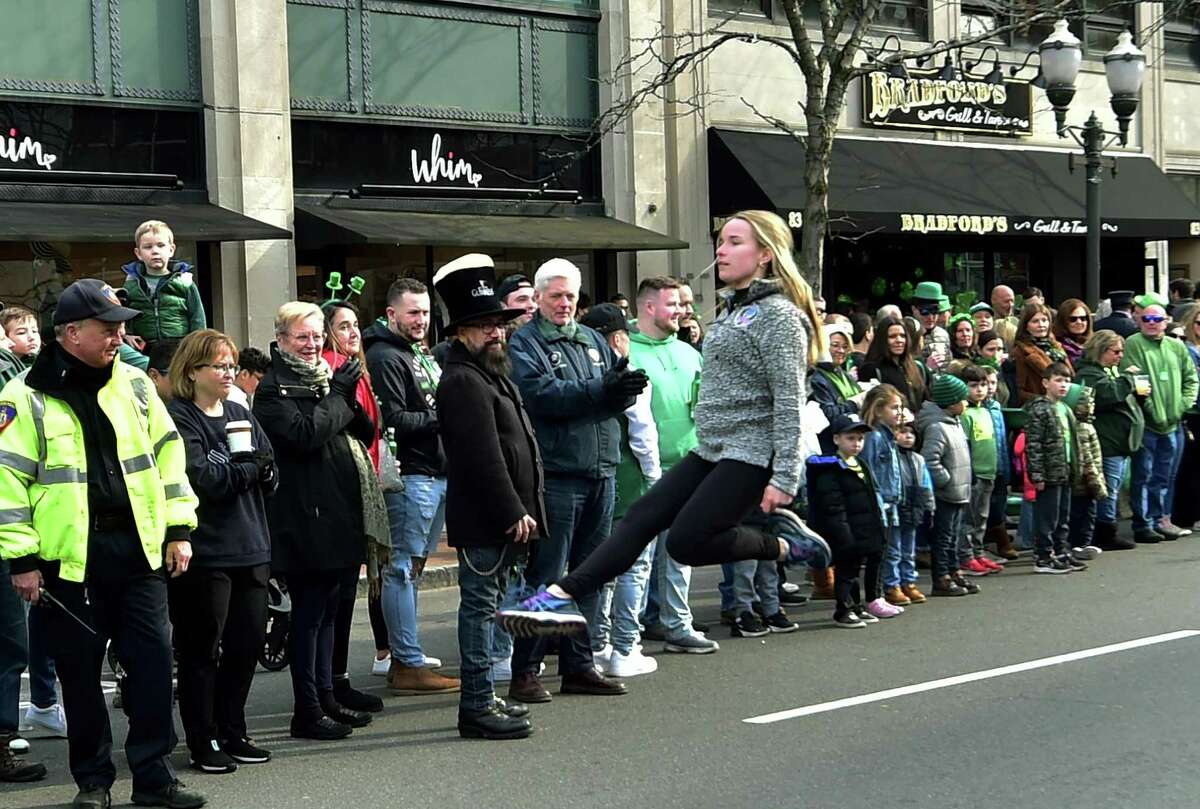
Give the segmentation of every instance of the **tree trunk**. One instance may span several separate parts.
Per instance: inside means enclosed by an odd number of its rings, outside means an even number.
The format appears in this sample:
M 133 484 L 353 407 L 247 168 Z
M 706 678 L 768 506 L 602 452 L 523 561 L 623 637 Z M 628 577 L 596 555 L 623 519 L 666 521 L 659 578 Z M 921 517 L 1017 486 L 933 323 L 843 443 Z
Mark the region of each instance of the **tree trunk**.
M 810 135 L 806 143 L 805 187 L 806 196 L 799 248 L 798 265 L 801 273 L 817 293 L 821 291 L 824 248 L 829 219 L 828 204 L 828 179 L 832 142 L 823 135 Z M 810 133 L 814 132 L 814 127 L 809 126 Z

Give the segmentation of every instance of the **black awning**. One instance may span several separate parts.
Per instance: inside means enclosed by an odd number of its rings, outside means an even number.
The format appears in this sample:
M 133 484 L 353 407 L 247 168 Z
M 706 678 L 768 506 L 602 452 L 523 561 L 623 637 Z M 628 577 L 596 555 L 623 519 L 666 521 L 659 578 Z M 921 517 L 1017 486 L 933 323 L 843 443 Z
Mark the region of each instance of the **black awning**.
M 162 220 L 169 224 L 177 240 L 209 242 L 290 239 L 290 232 L 219 206 L 200 202 L 174 202 L 147 204 L 112 204 L 69 202 L 10 201 L 0 201 L 0 241 L 131 242 L 137 225 L 149 219 Z
M 1081 164 L 1073 174 L 1068 153 L 1042 150 L 841 137 L 836 140 L 829 178 L 831 228 L 859 232 L 1069 236 L 1085 234 L 1085 179 Z M 803 146 L 786 134 L 712 129 L 710 133 L 710 195 L 715 215 L 754 205 L 789 211 L 802 211 L 806 197 L 803 178 L 805 161 Z M 1104 173 L 1101 202 L 1104 235 L 1156 240 L 1200 236 L 1200 210 L 1171 182 L 1148 156 L 1118 154 L 1116 178 Z
M 305 247 L 360 243 L 438 245 L 462 247 L 522 247 L 536 249 L 568 249 L 636 251 L 683 249 L 689 246 L 686 242 L 615 219 L 599 216 L 522 216 L 434 213 L 348 207 L 316 200 L 308 201 L 298 198 L 296 202 L 296 224 L 299 242 Z

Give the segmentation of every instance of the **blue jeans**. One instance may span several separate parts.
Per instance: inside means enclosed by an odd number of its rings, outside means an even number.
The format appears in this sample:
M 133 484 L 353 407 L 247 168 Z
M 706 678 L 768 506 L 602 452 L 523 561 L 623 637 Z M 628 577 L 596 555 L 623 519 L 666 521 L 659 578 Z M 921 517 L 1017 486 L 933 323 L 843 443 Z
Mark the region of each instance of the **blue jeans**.
M 1023 498 L 1021 508 L 1017 538 L 1019 547 L 1024 550 L 1028 550 L 1034 548 L 1034 502 Z
M 24 606 L 11 584 L 8 561 L 0 559 L 0 734 L 17 732 L 19 725 L 19 704 L 21 688 L 21 674 L 27 663 L 27 635 Z
M 1097 502 L 1096 523 L 1116 523 L 1118 515 L 1118 497 L 1125 475 L 1129 460 L 1129 456 L 1107 456 L 1102 459 L 1103 472 L 1105 477 L 1108 497 Z
M 958 544 L 964 534 L 964 516 L 968 507 L 968 503 L 952 503 L 937 499 L 933 531 L 930 548 L 932 575 L 935 580 L 942 576 L 951 575 L 958 567 L 958 557 L 957 552 Z
M 1070 508 L 1069 531 L 1069 544 L 1073 547 L 1085 547 L 1093 544 L 1096 520 L 1097 502 L 1086 495 L 1072 495 Z
M 1175 433 L 1160 434 L 1147 429 L 1144 434 L 1143 446 L 1134 457 L 1131 475 L 1130 497 L 1133 514 L 1132 526 L 1135 531 L 1153 529 L 1169 513 L 1165 509 L 1165 502 L 1171 481 L 1171 474 L 1175 459 Z
M 1186 425 L 1181 421 L 1174 435 L 1175 451 L 1170 473 L 1170 477 L 1167 491 L 1164 502 L 1164 516 L 1169 519 L 1173 512 L 1174 500 L 1176 488 L 1176 482 L 1186 446 Z
M 758 560 L 745 560 L 731 564 L 733 575 L 734 608 L 739 615 L 743 612 L 751 611 L 753 602 L 760 600 L 764 616 L 773 616 L 781 610 L 778 592 L 779 582 L 776 561 Z
M 32 608 L 26 603 L 25 608 L 28 630 L 28 663 L 31 703 L 38 708 L 48 708 L 58 703 L 56 688 L 56 669 L 47 644 L 44 612 Z
M 419 667 L 424 664 L 424 655 L 419 641 L 417 622 L 417 585 L 412 564 L 412 558 L 426 558 L 435 551 L 445 520 L 446 479 L 423 475 L 403 475 L 404 491 L 386 494 L 392 544 L 392 560 L 383 573 L 382 604 L 388 630 L 392 659 L 406 666 Z
M 655 552 L 656 542 L 651 542 L 628 570 L 611 583 L 607 584 L 600 592 L 600 605 L 597 611 L 597 622 L 592 633 L 592 648 L 594 652 L 601 651 L 608 642 L 613 649 L 627 655 L 640 638 L 639 614 L 641 610 L 651 572 L 651 560 Z
M 664 532 L 657 537 L 643 618 L 648 627 L 657 623 L 663 625 L 667 639 L 674 640 L 690 634 L 693 630 L 693 618 L 688 601 L 692 568 L 672 559 L 666 549 L 668 532 Z
M 917 530 L 915 525 L 902 525 L 889 529 L 883 569 L 884 585 L 888 589 L 905 584 L 916 584 L 917 574 L 915 561 L 916 549 L 916 534 Z
M 722 612 L 729 612 L 734 610 L 735 606 L 734 581 L 734 563 L 721 563 L 722 579 L 718 584 L 718 589 L 720 596 L 720 608 Z
M 492 665 L 495 660 L 496 634 L 502 634 L 495 624 L 494 615 L 506 597 L 507 585 L 516 578 L 514 568 L 526 553 L 525 546 L 504 545 L 458 549 L 460 598 L 457 627 L 461 661 L 460 676 L 461 680 L 460 711 L 477 711 L 487 708 L 494 700 L 494 683 Z
M 565 476 L 546 475 L 544 497 L 548 524 L 540 539 L 531 544 L 530 559 L 525 571 L 526 584 L 534 588 L 559 581 L 567 571 L 580 565 L 611 533 L 615 491 L 615 478 L 611 477 L 598 480 Z M 590 639 L 567 635 L 559 640 L 559 674 L 587 672 L 593 668 Z M 514 677 L 536 672 L 545 654 L 546 640 L 539 637 L 518 639 L 514 644 L 512 669 Z M 590 627 L 595 627 L 599 600 L 594 589 L 576 600 L 577 605 Z
M 1035 551 L 1038 558 L 1047 558 L 1054 554 L 1066 554 L 1070 552 L 1069 531 L 1071 504 L 1071 493 L 1068 485 L 1046 485 L 1042 490 L 1037 492 L 1037 498 L 1034 502 L 1035 530 Z

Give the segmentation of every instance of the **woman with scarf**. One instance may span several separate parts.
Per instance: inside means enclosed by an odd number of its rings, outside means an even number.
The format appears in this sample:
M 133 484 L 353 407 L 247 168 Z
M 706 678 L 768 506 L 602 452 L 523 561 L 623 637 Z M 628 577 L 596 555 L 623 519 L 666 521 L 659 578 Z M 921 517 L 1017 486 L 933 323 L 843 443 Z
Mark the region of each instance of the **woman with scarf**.
M 1084 346 L 1092 334 L 1092 312 L 1082 300 L 1072 298 L 1064 301 L 1057 310 L 1052 328 L 1052 332 L 1062 346 L 1072 364 L 1077 366 L 1084 353 Z
M 366 446 L 374 471 L 378 476 L 381 416 L 366 364 L 356 309 L 346 301 L 332 300 L 322 305 L 325 318 L 326 343 L 321 356 L 333 372 L 354 358 L 364 370 L 355 390 L 355 400 L 375 426 L 375 437 Z M 374 713 L 383 711 L 383 701 L 377 696 L 364 693 L 351 687 L 348 672 L 349 645 L 355 601 L 358 593 L 359 569 L 355 568 L 347 573 L 341 584 L 335 624 L 333 660 L 332 664 L 334 695 L 339 704 L 349 709 Z M 368 535 L 366 553 L 370 568 L 369 613 L 377 649 L 388 649 L 387 634 L 379 599 L 379 560 L 390 555 L 390 545 L 375 545 Z
M 849 324 L 835 323 L 822 327 L 828 344 L 828 362 L 823 356 L 811 370 L 809 377 L 809 395 L 820 407 L 823 414 L 830 423 L 840 415 L 857 414 L 866 395 L 846 370 L 846 363 L 851 353 L 852 328 Z M 827 426 L 818 436 L 822 453 L 831 455 L 835 453 L 831 431 Z
M 1073 371 L 1073 366 L 1065 350 L 1052 333 L 1051 326 L 1053 311 L 1042 303 L 1028 303 L 1022 310 L 1012 351 L 1011 358 L 1016 368 L 1016 376 L 1018 400 L 1009 405 L 1022 407 L 1029 401 L 1043 394 L 1042 371 L 1054 362 L 1066 364 Z
M 342 739 L 371 720 L 371 714 L 347 708 L 336 700 L 332 673 L 335 627 L 342 582 L 357 572 L 365 555 L 364 539 L 387 542 L 389 538 L 386 510 L 367 446 L 376 439 L 377 428 L 356 397 L 364 370 L 359 359 L 348 359 L 333 372 L 320 354 L 325 337 L 325 319 L 320 308 L 311 303 L 289 302 L 280 307 L 275 318 L 276 342 L 271 345 L 272 366 L 258 386 L 253 410 L 275 449 L 279 470 L 279 489 L 269 505 L 273 569 L 286 578 L 292 602 L 289 648 L 294 705 L 290 728 L 292 737 L 325 740 Z

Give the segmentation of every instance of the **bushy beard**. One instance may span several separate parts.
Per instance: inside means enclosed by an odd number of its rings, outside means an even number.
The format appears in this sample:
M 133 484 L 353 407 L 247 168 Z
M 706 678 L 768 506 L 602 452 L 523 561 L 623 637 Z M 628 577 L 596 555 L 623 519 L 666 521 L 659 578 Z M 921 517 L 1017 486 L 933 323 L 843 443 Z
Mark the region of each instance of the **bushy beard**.
M 472 352 L 475 359 L 484 370 L 493 375 L 503 377 L 511 376 L 512 366 L 505 344 L 501 341 L 495 341 L 486 344 L 477 351 Z M 498 351 L 494 351 L 489 347 L 498 344 L 502 348 Z

